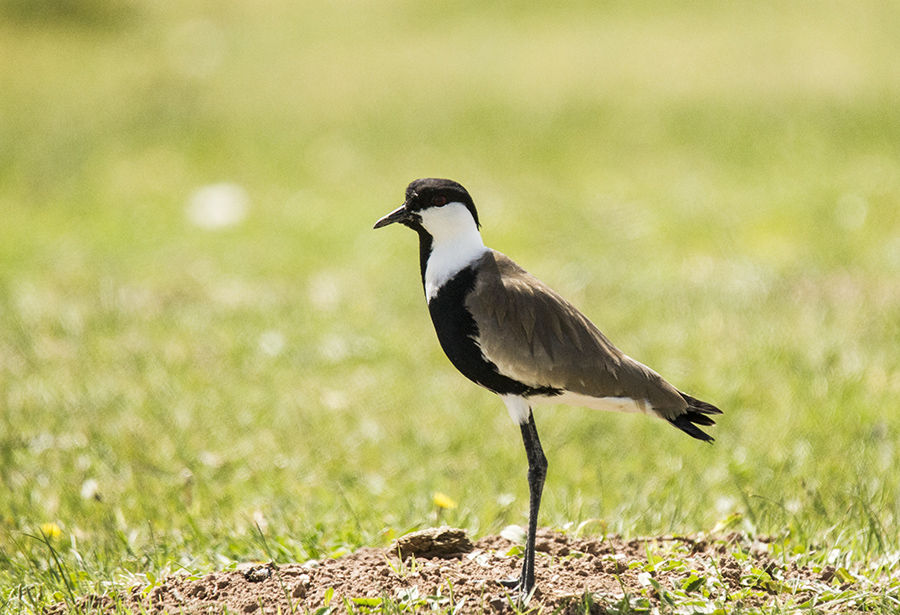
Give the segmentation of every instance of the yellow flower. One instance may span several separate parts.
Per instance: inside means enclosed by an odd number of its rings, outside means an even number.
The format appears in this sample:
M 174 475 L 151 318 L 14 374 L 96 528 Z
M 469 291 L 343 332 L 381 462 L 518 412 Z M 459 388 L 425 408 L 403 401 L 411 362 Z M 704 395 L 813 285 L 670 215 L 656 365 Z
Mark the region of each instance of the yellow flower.
M 48 539 L 54 539 L 59 537 L 62 532 L 60 527 L 55 523 L 44 523 L 40 525 L 40 530 L 44 537 Z
M 434 505 L 440 509 L 452 509 L 457 507 L 457 503 L 448 496 L 440 492 L 436 492 L 433 497 L 433 501 Z

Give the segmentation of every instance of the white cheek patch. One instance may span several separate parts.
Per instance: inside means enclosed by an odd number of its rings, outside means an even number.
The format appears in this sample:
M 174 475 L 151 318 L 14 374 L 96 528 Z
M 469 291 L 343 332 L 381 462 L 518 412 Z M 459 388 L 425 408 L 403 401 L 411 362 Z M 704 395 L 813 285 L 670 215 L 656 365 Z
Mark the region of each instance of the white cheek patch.
M 469 266 L 487 251 L 471 213 L 463 203 L 454 202 L 440 207 L 430 208 L 420 212 L 422 227 L 433 237 L 432 250 L 427 263 L 425 274 L 425 285 L 426 299 L 430 302 L 444 284 L 462 270 Z

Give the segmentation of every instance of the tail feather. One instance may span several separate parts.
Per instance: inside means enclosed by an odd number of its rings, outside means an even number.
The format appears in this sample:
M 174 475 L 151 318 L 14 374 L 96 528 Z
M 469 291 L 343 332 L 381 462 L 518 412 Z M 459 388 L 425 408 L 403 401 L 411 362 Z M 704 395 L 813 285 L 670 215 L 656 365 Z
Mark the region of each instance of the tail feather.
M 711 443 L 715 440 L 709 435 L 700 429 L 697 425 L 708 426 L 713 426 L 716 422 L 708 415 L 715 415 L 722 414 L 722 411 L 713 405 L 699 400 L 681 392 L 682 396 L 688 404 L 687 410 L 682 414 L 674 418 L 668 419 L 670 423 L 694 438 Z

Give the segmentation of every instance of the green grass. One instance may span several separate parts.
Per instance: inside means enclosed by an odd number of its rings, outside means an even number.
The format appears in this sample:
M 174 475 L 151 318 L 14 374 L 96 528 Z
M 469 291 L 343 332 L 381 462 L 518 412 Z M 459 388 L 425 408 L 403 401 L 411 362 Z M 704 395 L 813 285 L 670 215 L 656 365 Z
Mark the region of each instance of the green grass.
M 889 1 L 570 5 L 384 2 L 332 4 L 0 0 L 0 509 L 0 606 L 19 614 L 60 599 L 184 567 L 196 572 L 267 556 L 256 525 L 279 560 L 318 558 L 363 545 L 385 545 L 390 535 L 434 523 L 433 493 L 441 490 L 460 504 L 441 519 L 481 535 L 525 520 L 525 455 L 500 401 L 461 378 L 439 351 L 422 298 L 414 235 L 401 229 L 370 231 L 375 219 L 399 205 L 406 182 L 421 176 L 449 176 L 467 185 L 480 208 L 484 239 L 573 300 L 622 348 L 686 390 L 725 409 L 710 448 L 655 420 L 566 408 L 542 408 L 536 417 L 550 464 L 541 524 L 560 526 L 595 519 L 624 534 L 698 531 L 737 511 L 747 531 L 774 534 L 822 554 L 836 547 L 864 562 L 898 551 L 900 483 L 900 13 Z M 223 180 L 241 185 L 249 196 L 248 217 L 235 227 L 210 232 L 191 225 L 184 212 L 194 189 Z M 41 539 L 41 524 L 57 524 L 59 536 Z

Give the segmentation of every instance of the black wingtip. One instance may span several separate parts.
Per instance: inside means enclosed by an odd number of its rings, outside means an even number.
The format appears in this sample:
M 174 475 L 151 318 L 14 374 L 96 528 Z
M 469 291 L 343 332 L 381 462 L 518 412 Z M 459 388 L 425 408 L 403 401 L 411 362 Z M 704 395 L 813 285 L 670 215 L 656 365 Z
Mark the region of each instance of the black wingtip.
M 696 413 L 689 412 L 672 419 L 668 419 L 671 424 L 691 436 L 699 440 L 712 443 L 715 439 L 697 426 L 698 423 L 703 425 L 714 424 L 711 420 L 707 423 L 698 421 Z M 707 420 L 707 416 L 702 418 Z
M 715 406 L 706 402 L 697 399 L 687 394 L 681 393 L 682 396 L 688 404 L 689 408 L 703 414 L 713 414 L 720 415 L 724 413 L 721 410 Z
M 693 437 L 702 441 L 712 443 L 715 439 L 699 428 L 698 425 L 707 426 L 713 426 L 716 422 L 708 415 L 720 415 L 724 413 L 715 406 L 682 393 L 683 397 L 688 404 L 687 410 L 682 414 L 674 418 L 668 420 L 671 424 Z

